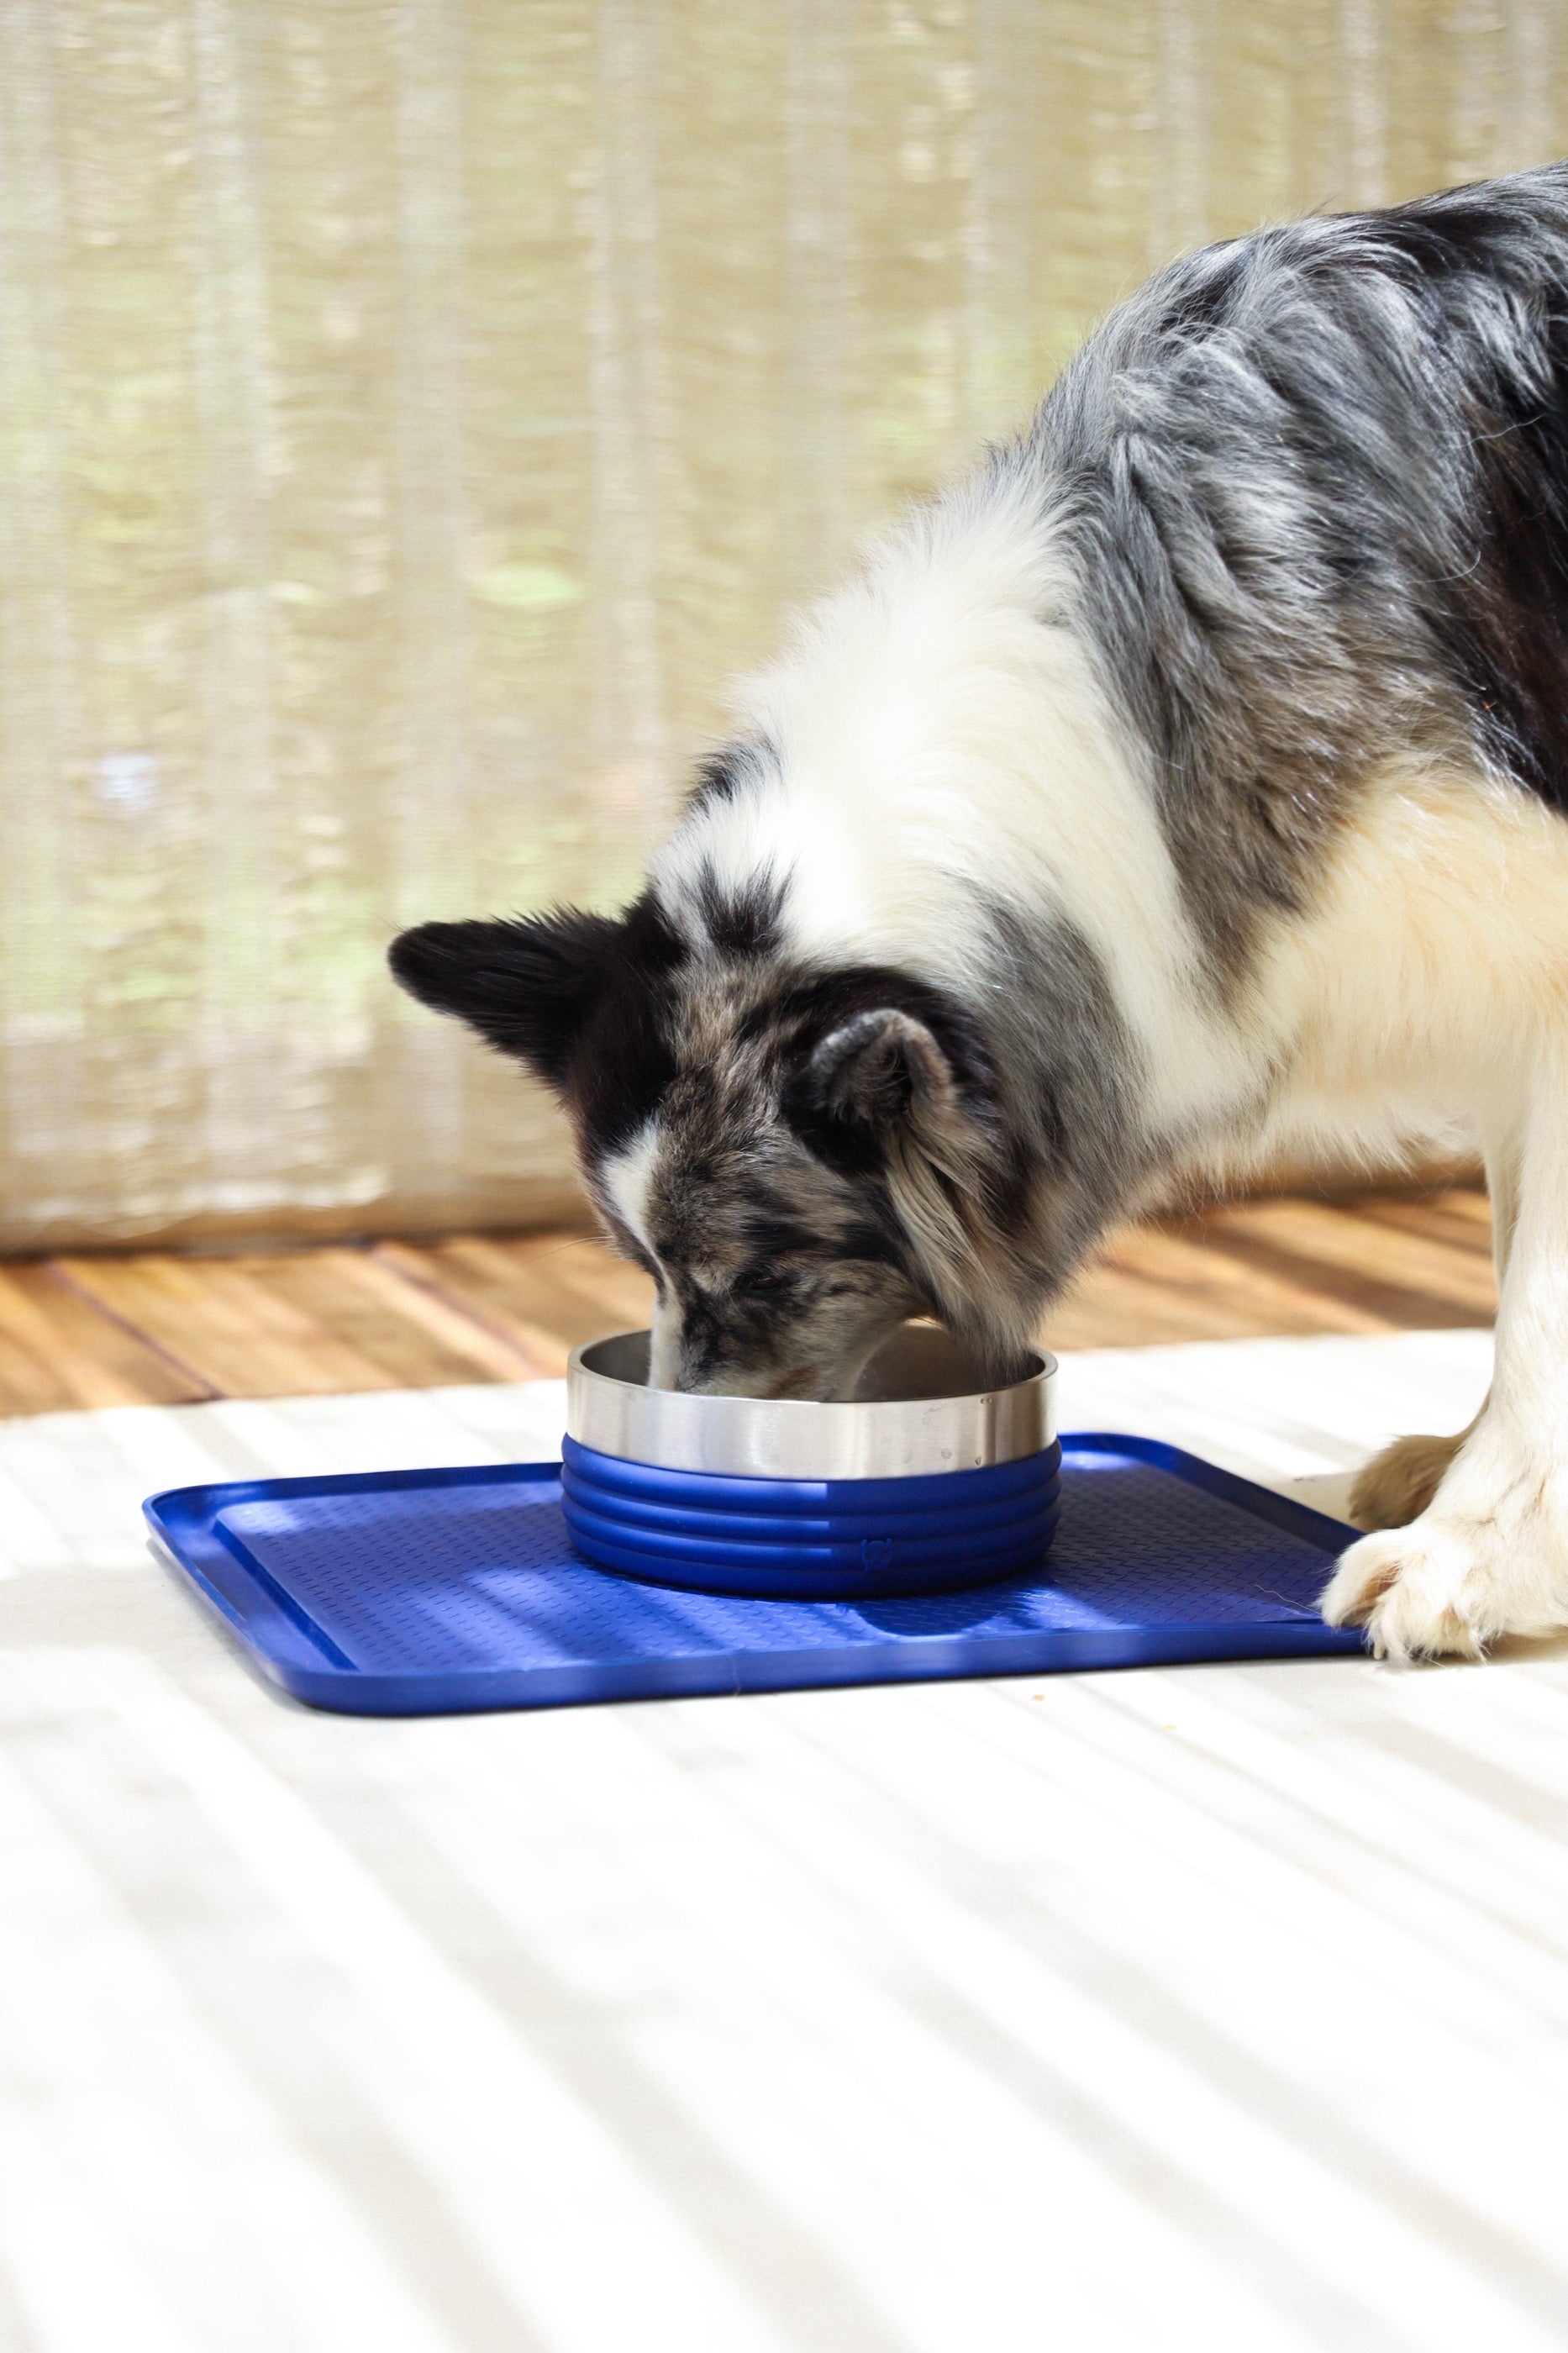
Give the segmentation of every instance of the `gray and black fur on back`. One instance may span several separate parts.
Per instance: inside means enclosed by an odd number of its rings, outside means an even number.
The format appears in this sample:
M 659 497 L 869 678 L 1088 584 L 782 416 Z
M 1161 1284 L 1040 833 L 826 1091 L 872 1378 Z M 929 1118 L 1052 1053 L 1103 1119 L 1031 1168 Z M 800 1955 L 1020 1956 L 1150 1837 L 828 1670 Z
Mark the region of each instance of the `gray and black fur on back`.
M 617 921 L 579 913 L 418 926 L 393 944 L 396 979 L 545 1080 L 572 1118 L 587 1184 L 616 1245 L 648 1268 L 658 1288 L 654 1379 L 686 1388 L 838 1395 L 892 1323 L 912 1314 L 944 1318 L 1005 1370 L 1101 1230 L 1180 1167 L 1261 1149 L 1304 1064 L 1310 1012 L 1279 976 L 1324 923 L 1348 850 L 1394 774 L 1453 773 L 1568 815 L 1568 165 L 1367 215 L 1313 219 L 1209 248 L 1163 271 L 1110 317 L 1058 380 L 1028 431 L 899 528 L 748 693 L 735 743 L 710 762 L 642 896 Z

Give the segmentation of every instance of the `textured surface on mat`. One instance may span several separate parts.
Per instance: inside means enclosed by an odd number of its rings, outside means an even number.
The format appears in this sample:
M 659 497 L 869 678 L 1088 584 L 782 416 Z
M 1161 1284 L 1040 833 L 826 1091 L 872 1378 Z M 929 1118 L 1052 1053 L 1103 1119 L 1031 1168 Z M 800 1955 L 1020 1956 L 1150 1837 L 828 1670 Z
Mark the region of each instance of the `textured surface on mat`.
M 1048 1580 L 865 1605 L 745 1601 L 606 1578 L 573 1556 L 554 1483 L 309 1496 L 238 1504 L 222 1512 L 221 1522 L 357 1667 L 386 1672 L 540 1665 L 616 1656 L 686 1656 L 698 1650 L 755 1651 L 966 1633 L 980 1637 L 1043 1629 L 1207 1622 L 1222 1627 L 1308 1617 L 1326 1573 L 1325 1552 L 1152 1466 L 1108 1456 L 1094 1469 L 1072 1465 Z

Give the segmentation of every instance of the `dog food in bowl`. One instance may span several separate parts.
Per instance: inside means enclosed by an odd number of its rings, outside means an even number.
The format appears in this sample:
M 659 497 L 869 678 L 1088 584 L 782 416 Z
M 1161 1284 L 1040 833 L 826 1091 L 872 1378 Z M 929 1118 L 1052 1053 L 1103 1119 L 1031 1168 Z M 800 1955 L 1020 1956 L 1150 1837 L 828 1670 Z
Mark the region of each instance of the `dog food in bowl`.
M 1037 1567 L 1050 1542 L 1058 1506 L 1060 1453 L 1054 1418 L 1055 1360 L 1034 1353 L 1011 1383 L 984 1387 L 960 1345 L 935 1326 L 906 1324 L 877 1352 L 847 1402 L 696 1396 L 647 1387 L 648 1334 L 629 1333 L 578 1349 L 571 1357 L 563 1481 L 564 1512 L 576 1549 L 601 1568 L 646 1581 L 707 1591 L 805 1599 L 883 1598 L 991 1584 Z

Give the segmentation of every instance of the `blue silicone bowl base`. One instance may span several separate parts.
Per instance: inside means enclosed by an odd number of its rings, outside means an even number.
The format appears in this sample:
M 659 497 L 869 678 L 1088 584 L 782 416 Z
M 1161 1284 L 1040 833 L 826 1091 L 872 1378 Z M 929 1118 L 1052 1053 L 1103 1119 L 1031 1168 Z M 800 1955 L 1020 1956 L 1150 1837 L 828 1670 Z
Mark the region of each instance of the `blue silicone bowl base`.
M 878 1599 L 987 1586 L 1042 1566 L 1058 1519 L 1061 1451 L 1057 1442 L 1021 1461 L 929 1476 L 793 1482 L 662 1471 L 601 1454 L 566 1438 L 561 1475 L 563 1511 L 573 1544 L 590 1563 L 615 1573 L 701 1592 L 780 1599 Z
M 1089 1434 L 1064 1439 L 1060 1522 L 1043 1568 L 966 1592 L 861 1602 L 735 1599 L 635 1582 L 595 1570 L 572 1552 L 561 1512 L 558 1464 L 535 1464 L 243 1482 L 164 1492 L 143 1507 L 154 1538 L 269 1679 L 308 1704 L 365 1715 L 417 1715 L 906 1680 L 1017 1674 L 1210 1660 L 1345 1654 L 1360 1648 L 1358 1633 L 1325 1627 L 1313 1604 L 1352 1529 L 1154 1440 Z

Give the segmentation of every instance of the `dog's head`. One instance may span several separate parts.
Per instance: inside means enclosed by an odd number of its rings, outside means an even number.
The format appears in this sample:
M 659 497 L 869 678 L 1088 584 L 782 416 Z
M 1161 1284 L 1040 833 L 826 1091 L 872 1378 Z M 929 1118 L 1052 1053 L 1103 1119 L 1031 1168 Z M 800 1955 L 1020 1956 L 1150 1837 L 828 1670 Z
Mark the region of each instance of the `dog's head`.
M 552 1087 L 572 1118 L 587 1186 L 618 1248 L 645 1266 L 655 1281 L 654 1385 L 714 1393 L 829 1398 L 845 1395 L 880 1339 L 909 1315 L 939 1314 L 1001 1368 L 1018 1353 L 1020 1303 L 994 1261 L 996 1237 L 1026 1219 L 1020 1172 L 1010 1167 L 996 1073 L 977 1023 L 953 997 L 904 973 L 863 964 L 826 970 L 786 955 L 765 892 L 694 931 L 675 925 L 650 892 L 618 920 L 566 912 L 530 920 L 427 923 L 402 934 L 390 952 L 395 978 L 425 1005 L 458 1017 Z

